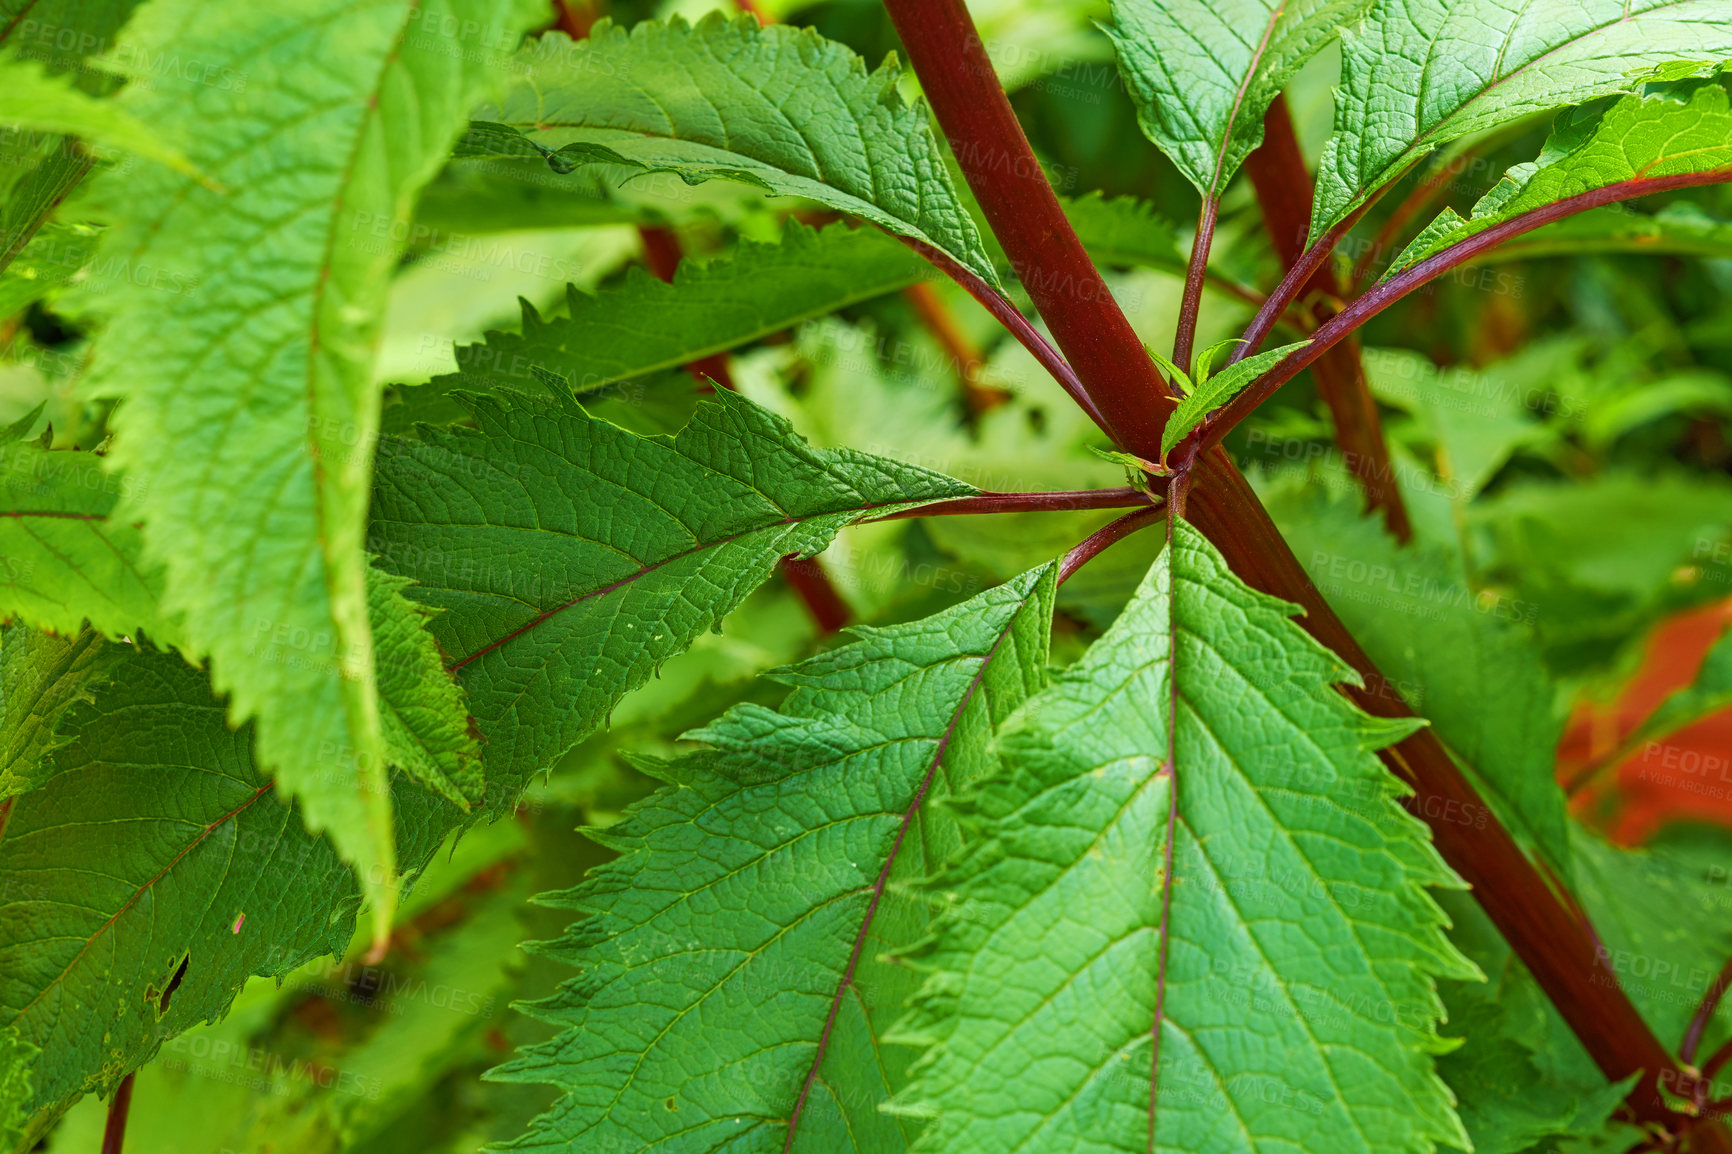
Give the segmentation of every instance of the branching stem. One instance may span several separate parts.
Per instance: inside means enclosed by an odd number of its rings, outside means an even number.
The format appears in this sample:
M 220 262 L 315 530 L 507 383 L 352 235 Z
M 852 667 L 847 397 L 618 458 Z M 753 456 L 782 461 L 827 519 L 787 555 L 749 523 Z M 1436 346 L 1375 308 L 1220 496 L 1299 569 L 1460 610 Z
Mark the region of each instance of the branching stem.
M 1198 317 L 1209 257 L 1218 214 L 1219 201 L 1209 196 L 1203 200 L 1189 261 L 1180 312 L 1177 324 L 1172 361 L 1189 372 L 1191 363 Z

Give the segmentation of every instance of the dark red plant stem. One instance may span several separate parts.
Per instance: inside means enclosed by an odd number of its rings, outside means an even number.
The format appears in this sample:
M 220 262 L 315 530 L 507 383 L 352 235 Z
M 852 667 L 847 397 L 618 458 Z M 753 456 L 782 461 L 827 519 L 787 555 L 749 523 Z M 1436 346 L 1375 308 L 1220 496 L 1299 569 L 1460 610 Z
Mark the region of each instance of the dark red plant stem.
M 829 578 L 817 557 L 801 559 L 784 557 L 781 568 L 784 580 L 805 605 L 822 635 L 830 635 L 840 630 L 850 619 L 849 607 Z M 663 281 L 672 282 L 683 254 L 679 239 L 671 230 L 657 226 L 638 226 L 645 251 L 645 263 L 652 273 Z M 686 369 L 694 378 L 731 391 L 735 390 L 726 353 L 715 353 L 685 365 Z
M 1095 408 L 1106 431 L 1118 445 L 1146 455 L 1157 447 L 1170 393 L 1068 222 L 998 82 L 981 39 L 962 0 L 885 0 L 885 4 L 953 153 L 990 226 Z
M 1025 347 L 1096 424 L 1111 436 L 1111 432 L 1089 393 L 1068 362 L 1029 322 L 1012 302 L 977 275 L 931 246 L 908 237 L 899 237 L 902 241 L 965 289 Z
M 891 520 L 953 515 L 972 515 L 1040 511 L 1072 511 L 1127 507 L 1148 504 L 1151 500 L 1149 495 L 1135 488 L 1123 487 L 1107 489 L 1057 491 L 1029 493 L 989 493 L 928 504 L 871 520 Z
M 1430 827 L 1441 854 L 1475 889 L 1479 901 L 1605 1074 L 1614 1079 L 1642 1072 L 1627 1101 L 1634 1116 L 1676 1129 L 1684 1123 L 1658 1093 L 1659 1071 L 1673 1072 L 1674 1063 L 1596 953 L 1593 936 L 1556 896 L 1427 728 L 1386 753 L 1392 769 L 1415 784 L 1412 806 Z M 964 168 L 993 228 L 1026 278 L 1033 267 L 1049 278 L 1053 268 L 1029 257 L 1056 249 L 1093 270 L 1039 171 L 967 17 L 955 0 L 886 0 L 939 121 L 965 159 Z M 1235 573 L 1252 586 L 1302 604 L 1301 625 L 1357 669 L 1370 687 L 1350 695 L 1379 716 L 1409 716 L 1410 712 L 1330 610 L 1244 479 L 1218 447 L 1197 456 L 1189 518 L 1223 552 Z M 1057 339 L 1104 412 L 1131 435 L 1123 447 L 1153 458 L 1168 408 L 1159 398 L 1165 388 L 1134 341 L 1112 336 L 1125 322 L 1115 304 L 1102 293 L 1088 301 L 1052 294 L 1035 298 Z M 1292 297 L 1266 305 L 1265 335 Z M 1071 284 L 1098 284 L 1098 274 L 1086 272 Z M 1464 812 L 1475 814 L 1476 827 L 1449 818 Z M 1309 270 L 1294 269 L 1295 287 L 1309 277 Z M 1148 411 L 1150 421 L 1131 419 L 1138 408 Z
M 1165 508 L 1161 505 L 1153 505 L 1124 515 L 1105 525 L 1068 551 L 1061 560 L 1057 580 L 1061 584 L 1088 562 L 1112 545 L 1165 516 Z
M 1189 261 L 1179 317 L 1177 323 L 1172 361 L 1182 369 L 1190 370 L 1200 303 L 1219 207 L 1218 199 L 1207 197 L 1203 200 Z
M 1257 351 L 1284 312 L 1291 306 L 1319 268 L 1327 261 L 1334 248 L 1352 227 L 1368 205 L 1362 207 L 1328 230 L 1291 265 L 1282 280 L 1269 295 L 1243 334 L 1243 342 L 1235 346 L 1227 363 L 1241 360 Z
M 1728 1039 L 1701 1065 L 1701 1075 L 1704 1080 L 1711 1081 L 1732 1057 L 1732 1039 Z
M 126 1127 L 133 1089 L 134 1073 L 128 1073 L 120 1082 L 110 1102 L 101 1147 L 101 1154 L 122 1154 Z
M 1330 410 L 1337 443 L 1348 469 L 1363 490 L 1368 508 L 1379 511 L 1392 534 L 1403 544 L 1412 537 L 1411 524 L 1392 467 L 1376 404 L 1369 390 L 1357 340 L 1347 340 L 1330 350 L 1311 367 L 1318 391 Z M 1285 99 L 1278 95 L 1265 116 L 1264 143 L 1248 156 L 1245 167 L 1257 194 L 1268 233 L 1283 265 L 1291 269 L 1302 259 L 1313 206 L 1314 182 L 1303 158 Z M 1344 290 L 1332 261 L 1321 262 L 1300 294 L 1316 293 L 1329 300 L 1340 299 Z M 1319 319 L 1326 319 L 1334 306 L 1318 305 Z
M 1591 930 L 1560 900 L 1427 727 L 1382 754 L 1393 770 L 1415 788 L 1406 805 L 1429 826 L 1440 855 L 1471 885 L 1476 899 L 1539 983 L 1604 1074 L 1613 1080 L 1644 1071 L 1628 1100 L 1639 1119 L 1675 1126 L 1681 1121 L 1658 1093 L 1659 1072 L 1676 1068 L 1669 1051 L 1652 1033 L 1599 955 Z M 1343 691 L 1369 713 L 1384 717 L 1411 717 L 1411 710 L 1373 664 L 1321 596 L 1244 479 L 1218 447 L 1199 455 L 1188 502 L 1190 519 L 1222 550 L 1235 574 L 1252 586 L 1300 603 L 1306 612 L 1297 623 L 1359 672 L 1366 686 Z
M 1732 980 L 1732 960 L 1729 960 L 1704 993 L 1703 997 L 1688 1026 L 1680 1046 L 1679 1056 L 1682 1062 L 1689 1064 L 1694 1062 L 1703 1031 L 1717 1008 Z
M 1357 298 L 1315 331 L 1310 344 L 1283 359 L 1205 423 L 1202 443 L 1205 448 L 1218 443 L 1221 437 L 1282 385 L 1370 319 L 1441 274 L 1469 262 L 1504 241 L 1579 212 L 1659 192 L 1732 181 L 1732 168 L 1705 172 L 1623 181 L 1537 208 L 1474 235 L 1394 275 Z

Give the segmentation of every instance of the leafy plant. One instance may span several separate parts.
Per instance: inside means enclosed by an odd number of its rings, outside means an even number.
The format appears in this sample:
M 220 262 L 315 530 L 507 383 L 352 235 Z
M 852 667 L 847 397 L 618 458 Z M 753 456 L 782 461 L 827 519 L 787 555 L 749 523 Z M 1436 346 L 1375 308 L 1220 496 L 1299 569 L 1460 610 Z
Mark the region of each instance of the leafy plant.
M 0 2 L 0 420 L 0 1148 L 206 1151 L 1465 1151 L 1728 1149 L 1726 832 L 1713 826 L 1636 850 L 1604 838 L 1620 775 L 1700 789 L 1670 743 L 1732 709 L 1728 637 L 1559 778 L 1570 715 L 1617 689 L 1660 622 L 1732 596 L 1732 223 L 1732 17 L 1721 3 L 1082 0 L 966 6 L 959 0 L 791 0 L 699 15 L 514 0 Z

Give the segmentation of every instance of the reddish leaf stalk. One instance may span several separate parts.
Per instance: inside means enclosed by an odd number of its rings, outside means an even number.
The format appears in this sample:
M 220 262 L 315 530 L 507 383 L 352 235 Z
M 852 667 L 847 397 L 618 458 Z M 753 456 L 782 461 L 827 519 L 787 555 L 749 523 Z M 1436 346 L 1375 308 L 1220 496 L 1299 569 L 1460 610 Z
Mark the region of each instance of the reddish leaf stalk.
M 942 501 L 872 519 L 889 520 L 955 515 L 973 515 L 1041 511 L 1078 511 L 1128 507 L 1149 504 L 1152 496 L 1136 488 L 1123 487 L 1107 489 L 1057 491 L 1027 493 L 984 493 L 978 496 Z
M 885 0 L 919 77 L 995 232 L 1021 274 L 1049 289 L 1034 295 L 1037 306 L 1125 447 L 1146 456 L 1158 451 L 1159 430 L 1167 415 L 1166 390 L 1110 297 L 1050 291 L 1054 269 L 1068 270 L 1072 285 L 1100 283 L 1038 169 L 960 0 Z M 1431 828 L 1440 854 L 1474 887 L 1477 898 L 1604 1073 L 1614 1079 L 1642 1073 L 1627 1102 L 1634 1117 L 1676 1130 L 1689 1125 L 1659 1094 L 1660 1076 L 1676 1077 L 1676 1066 L 1599 957 L 1593 933 L 1555 894 L 1428 729 L 1420 731 L 1384 754 L 1394 770 L 1416 787 L 1409 805 Z M 1234 571 L 1251 585 L 1298 602 L 1306 611 L 1302 626 L 1361 673 L 1367 688 L 1348 691 L 1367 710 L 1383 717 L 1412 714 L 1327 606 L 1246 482 L 1217 446 L 1196 455 L 1190 519 L 1221 549 Z M 1352 220 L 1335 227 L 1295 266 L 1253 324 L 1261 340 Z M 1369 313 L 1337 317 L 1335 342 Z M 1717 1143 L 1719 1128 L 1704 1128 L 1700 1138 Z
M 123 1146 L 134 1082 L 134 1073 L 128 1073 L 120 1082 L 109 1105 L 101 1148 L 101 1154 L 122 1154 Z
M 1195 334 L 1209 257 L 1219 209 L 1218 199 L 1207 197 L 1203 201 L 1191 251 L 1176 332 L 1172 359 L 1175 364 L 1188 371 L 1191 365 Z
M 974 273 L 931 246 L 907 237 L 899 237 L 902 241 L 965 289 L 1002 325 L 1011 333 L 1103 431 L 1113 435 L 1092 397 L 1068 362 L 1029 322 L 1012 302 Z
M 1703 1031 L 1723 998 L 1729 984 L 1732 984 L 1732 961 L 1728 961 L 1706 991 L 1688 1026 L 1679 1050 L 1680 1059 L 1687 1064 L 1694 1062 Z
M 1283 359 L 1205 423 L 1202 441 L 1204 448 L 1217 444 L 1225 434 L 1283 384 L 1376 315 L 1444 273 L 1468 263 L 1500 243 L 1579 212 L 1659 192 L 1732 181 L 1732 169 L 1718 169 L 1705 172 L 1626 180 L 1534 209 L 1470 237 L 1394 275 L 1357 298 L 1314 332 L 1311 343 Z
M 1164 506 L 1156 505 L 1134 511 L 1118 518 L 1099 529 L 1067 552 L 1061 560 L 1057 580 L 1060 585 L 1088 562 L 1114 544 L 1142 528 L 1164 518 Z
M 1345 464 L 1364 492 L 1367 507 L 1380 512 L 1390 532 L 1403 544 L 1411 538 L 1412 527 L 1393 470 L 1377 407 L 1369 389 L 1357 340 L 1345 341 L 1330 350 L 1312 366 L 1313 379 L 1331 414 L 1336 444 L 1343 454 Z M 1264 117 L 1264 143 L 1247 157 L 1246 171 L 1253 184 L 1270 238 L 1283 265 L 1291 269 L 1302 259 L 1313 205 L 1314 182 L 1303 158 L 1285 98 L 1278 96 Z M 1345 290 L 1331 261 L 1322 262 L 1300 294 L 1317 293 L 1328 299 L 1339 299 Z M 1328 317 L 1331 306 L 1319 306 L 1322 320 Z

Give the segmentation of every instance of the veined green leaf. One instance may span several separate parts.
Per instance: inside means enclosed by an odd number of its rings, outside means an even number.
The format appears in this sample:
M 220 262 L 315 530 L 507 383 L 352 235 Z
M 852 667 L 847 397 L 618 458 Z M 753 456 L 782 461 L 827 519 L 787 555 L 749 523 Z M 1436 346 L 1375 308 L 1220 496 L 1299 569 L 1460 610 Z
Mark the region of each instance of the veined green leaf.
M 1097 644 L 1007 725 L 999 746 L 1006 771 L 980 788 L 969 825 L 979 830 L 938 890 L 945 898 L 918 1006 L 895 1037 L 930 1045 L 904 1107 L 933 1119 L 916 1146 L 920 1151 L 1057 1150 L 1080 1153 L 1149 1149 L 1165 1151 L 1345 1150 L 1404 1152 L 1466 1140 L 1429 1054 L 1438 1050 L 1436 977 L 1477 973 L 1441 934 L 1445 918 L 1423 887 L 1458 885 L 1417 821 L 1395 803 L 1403 789 L 1372 754 L 1412 729 L 1360 713 L 1332 688 L 1357 676 L 1292 624 L 1293 607 L 1243 586 L 1197 532 L 1182 522 L 1130 605 Z M 1176 732 L 1168 729 L 1177 663 Z
M 272 783 L 252 758 L 253 725 L 231 730 L 204 674 L 175 656 L 106 642 L 123 653 L 111 679 L 63 715 L 45 785 L 16 799 L 0 845 L 0 874 L 17 882 L 0 893 L 0 1030 L 12 1029 L 43 1052 L 34 1065 L 27 1137 L 33 1141 L 81 1093 L 108 1091 L 166 1040 L 190 1026 L 222 1015 L 249 975 L 285 975 L 309 959 L 344 948 L 354 930 L 361 895 L 357 881 L 326 838 L 308 833 L 294 808 L 271 796 Z M 432 794 L 400 781 L 394 790 L 402 860 L 412 871 L 421 868 L 463 813 Z
M 0 571 L 0 616 L 20 618 L 32 625 L 72 636 L 87 619 L 97 631 L 113 638 L 145 629 L 160 643 L 178 642 L 175 620 L 161 608 L 162 575 L 157 563 L 144 561 L 140 528 L 112 514 L 123 495 L 139 496 L 132 478 L 104 470 L 102 459 L 90 453 L 46 450 L 37 444 L 16 440 L 0 445 Z
M 623 854 L 571 890 L 540 902 L 586 913 L 561 939 L 531 947 L 579 968 L 582 974 L 527 1011 L 565 1029 L 489 1075 L 495 1079 L 555 1084 L 565 1095 L 511 1149 L 778 1150 L 880 1154 L 907 1149 L 914 1127 L 878 1109 L 902 1084 L 910 1054 L 882 1047 L 879 1040 L 913 986 L 914 974 L 883 957 L 918 940 L 929 922 L 926 904 L 907 887 L 925 877 L 958 843 L 955 821 L 933 811 L 934 803 L 990 772 L 993 728 L 1044 683 L 1056 570 L 1049 564 L 930 618 L 886 628 L 855 630 L 858 641 L 770 675 L 794 688 L 778 711 L 743 704 L 689 737 L 712 748 L 652 770 L 668 784 L 598 838 Z
M 1138 107 L 1138 120 L 1146 136 L 1166 153 L 1205 199 L 1218 199 L 1245 158 L 1263 141 L 1263 115 L 1290 78 L 1317 51 L 1370 9 L 1371 0 L 1113 0 L 1114 25 L 1107 29 L 1117 48 L 1119 68 Z
M 95 98 L 77 89 L 70 77 L 49 75 L 38 61 L 0 54 L 0 124 L 30 130 L 76 135 L 96 148 L 124 149 L 192 175 L 194 171 L 181 149 L 165 142 L 156 131 L 131 115 L 115 101 Z
M 1165 426 L 1162 438 L 1162 459 L 1213 411 L 1227 404 L 1266 371 L 1290 354 L 1308 345 L 1310 341 L 1302 341 L 1261 352 L 1229 365 L 1197 382 L 1181 400 Z M 1199 357 L 1199 371 L 1206 371 L 1208 362 Z
M 466 810 L 483 799 L 485 792 L 478 742 L 471 730 L 463 692 L 446 668 L 434 636 L 425 628 L 429 612 L 403 595 L 410 581 L 370 566 L 368 573 L 369 615 L 375 645 L 383 737 L 389 764 L 407 771 L 411 777 Z
M 865 515 L 973 493 L 973 487 L 926 470 L 851 450 L 815 450 L 793 435 L 786 421 L 731 393 L 719 392 L 677 436 L 638 436 L 588 414 L 574 402 L 506 396 L 465 398 L 479 428 L 432 429 L 380 459 L 371 544 L 387 569 L 414 580 L 413 596 L 443 611 L 428 623 L 458 674 L 485 740 L 490 814 L 513 799 L 532 775 L 602 726 L 613 706 L 765 580 L 781 556 L 815 554 L 844 526 Z
M 1573 0 L 1567 6 L 1512 4 L 1499 0 L 1386 0 L 1375 5 L 1361 27 L 1344 31 L 1342 83 L 1337 95 L 1336 129 L 1320 161 L 1312 225 L 1313 240 L 1432 150 L 1448 142 L 1530 115 L 1637 88 L 1667 64 L 1732 59 L 1732 25 L 1720 0 Z
M 402 403 L 385 410 L 386 428 L 401 431 L 415 421 L 446 424 L 465 415 L 460 405 L 445 394 L 456 389 L 475 392 L 539 391 L 535 369 L 565 380 L 577 396 L 593 394 L 647 374 L 677 366 L 765 337 L 807 320 L 929 278 L 932 268 L 902 245 L 874 230 L 835 224 L 818 231 L 790 220 L 779 245 L 743 241 L 732 254 L 707 262 L 682 261 L 671 285 L 638 268 L 628 272 L 624 285 L 592 296 L 569 287 L 567 316 L 545 320 L 525 301 L 521 333 L 488 332 L 484 344 L 457 347 L 459 371 L 402 391 Z
M 371 243 L 367 221 L 407 221 L 414 194 L 434 173 L 503 60 L 455 39 L 446 27 L 499 37 L 524 26 L 541 11 L 527 0 L 315 0 L 298 6 L 211 6 L 191 0 L 162 0 L 140 11 L 117 52 L 135 66 L 168 52 L 201 60 L 207 69 L 150 76 L 117 97 L 121 109 L 144 123 L 185 130 L 190 161 L 226 190 L 219 193 L 165 169 L 144 167 L 106 184 L 106 209 L 116 220 L 100 252 L 162 274 L 95 282 L 87 302 L 107 320 L 93 359 L 89 396 L 120 398 L 112 460 L 140 489 L 127 516 L 145 520 L 148 554 L 167 570 L 166 608 L 183 616 L 185 644 L 210 658 L 216 688 L 228 696 L 233 721 L 258 718 L 260 759 L 368 881 L 377 935 L 390 924 L 396 873 L 362 550 L 380 398 L 369 374 L 384 293 L 400 252 L 397 242 Z M 245 75 L 244 84 L 201 83 L 213 67 Z
M 93 690 L 107 681 L 117 661 L 117 651 L 88 629 L 66 638 L 12 623 L 0 627 L 0 801 L 39 787 L 50 775 L 45 758 L 61 739 L 55 735 L 66 710 L 88 699 Z
M 1732 169 L 1732 109 L 1726 88 L 1712 81 L 1663 85 L 1660 91 L 1625 97 L 1606 107 L 1576 108 L 1561 114 L 1538 160 L 1514 167 L 1475 206 L 1469 219 L 1447 209 L 1412 241 L 1390 267 L 1386 276 L 1411 266 L 1455 244 L 1524 213 L 1575 196 L 1626 181 Z
M 37 1055 L 37 1049 L 24 1041 L 15 1029 L 2 1029 L 0 1033 L 0 1149 L 11 1150 L 21 1143 L 28 1118 L 27 1105 L 31 1095 L 31 1068 Z
M 560 155 L 571 144 L 598 145 L 647 170 L 675 170 L 692 179 L 715 175 L 749 179 L 774 193 L 806 197 L 932 246 L 995 285 L 998 279 L 952 183 L 922 103 L 905 104 L 897 92 L 899 69 L 892 60 L 870 74 L 854 52 L 809 30 L 777 25 L 761 29 L 755 17 L 711 14 L 692 27 L 677 16 L 667 22 L 645 21 L 628 31 L 603 20 L 581 43 L 551 32 L 523 53 L 528 72 L 497 109 L 484 110 L 480 118 L 519 129 L 541 148 Z

